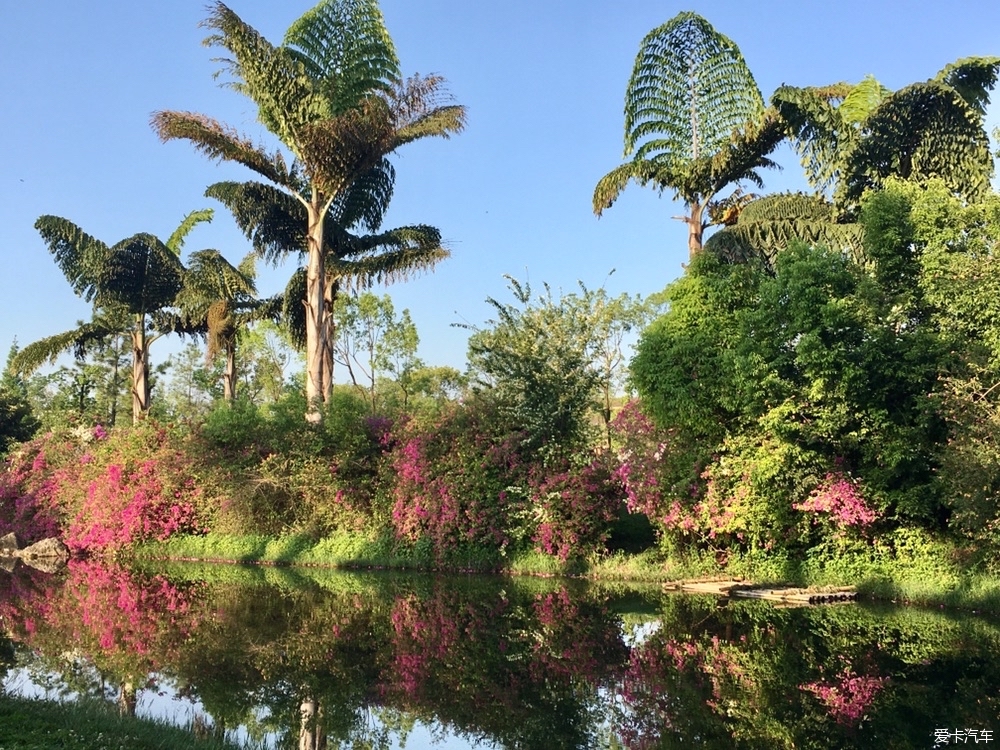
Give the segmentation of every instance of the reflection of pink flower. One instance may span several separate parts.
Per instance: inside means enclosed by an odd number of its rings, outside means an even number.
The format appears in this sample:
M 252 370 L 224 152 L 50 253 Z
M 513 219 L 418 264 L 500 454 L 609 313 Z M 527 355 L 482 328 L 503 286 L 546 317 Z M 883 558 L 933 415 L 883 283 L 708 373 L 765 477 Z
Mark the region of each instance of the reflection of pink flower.
M 813 693 L 819 700 L 825 704 L 830 714 L 838 723 L 849 726 L 858 724 L 883 687 L 886 680 L 880 677 L 860 676 L 853 673 L 850 667 L 846 667 L 834 682 L 817 682 L 800 685 L 800 689 Z

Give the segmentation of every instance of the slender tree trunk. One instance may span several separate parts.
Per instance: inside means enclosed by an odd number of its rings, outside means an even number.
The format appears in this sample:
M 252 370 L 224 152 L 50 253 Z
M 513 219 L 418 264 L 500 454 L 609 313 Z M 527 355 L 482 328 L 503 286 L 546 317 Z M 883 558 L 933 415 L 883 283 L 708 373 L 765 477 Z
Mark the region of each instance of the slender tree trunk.
M 307 403 L 306 420 L 311 423 L 319 423 L 322 418 L 322 405 L 325 401 L 326 365 L 326 350 L 329 345 L 327 334 L 328 321 L 325 312 L 325 260 L 323 252 L 323 212 L 319 205 L 318 197 L 314 191 L 312 204 L 308 205 L 308 255 L 305 308 L 306 326 L 306 395 Z
M 324 402 L 328 402 L 332 393 L 334 377 L 334 337 L 336 333 L 336 328 L 334 320 L 334 308 L 339 290 L 339 281 L 331 275 L 324 287 L 325 309 L 325 326 L 326 340 L 324 356 Z
M 689 233 L 688 239 L 689 253 L 689 260 L 691 260 L 703 249 L 703 217 L 705 206 L 703 203 L 696 201 L 691 203 L 690 208 L 690 215 L 685 219 L 688 225 Z
M 325 750 L 327 746 L 326 736 L 321 723 L 321 711 L 318 701 L 311 697 L 306 697 L 302 702 L 300 706 L 301 720 L 299 750 Z
M 148 413 L 150 398 L 148 355 L 149 342 L 146 337 L 144 317 L 140 316 L 132 335 L 132 352 L 133 356 L 132 379 L 133 425 L 137 423 Z
M 133 683 L 129 678 L 121 683 L 118 698 L 118 704 L 120 715 L 132 717 L 136 716 L 137 696 L 137 691 Z
M 236 360 L 236 346 L 234 340 L 228 340 L 225 346 L 225 367 L 223 375 L 223 382 L 224 398 L 225 402 L 231 405 L 234 401 L 236 396 L 237 381 Z

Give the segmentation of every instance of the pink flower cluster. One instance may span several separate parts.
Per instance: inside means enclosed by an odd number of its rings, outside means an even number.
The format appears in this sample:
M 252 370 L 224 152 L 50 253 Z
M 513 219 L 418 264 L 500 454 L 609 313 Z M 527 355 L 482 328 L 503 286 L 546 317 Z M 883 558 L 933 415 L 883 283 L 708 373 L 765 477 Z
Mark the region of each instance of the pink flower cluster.
M 103 475 L 89 484 L 84 504 L 71 520 L 64 539 L 68 547 L 79 550 L 95 549 L 104 550 L 119 548 L 146 539 L 165 539 L 174 533 L 198 531 L 195 508 L 184 496 L 198 493 L 190 480 L 184 490 L 177 489 L 171 497 L 165 492 L 156 460 L 146 460 L 133 471 L 127 473 L 120 464 L 110 464 Z
M 845 668 L 834 682 L 815 682 L 801 685 L 800 689 L 814 694 L 827 708 L 830 714 L 838 723 L 849 726 L 857 725 L 864 716 L 878 694 L 883 688 L 886 682 L 886 678 L 856 675 L 849 667 Z
M 539 481 L 533 483 L 532 500 L 542 516 L 534 538 L 540 549 L 565 561 L 570 555 L 584 553 L 604 543 L 607 538 L 610 524 L 616 519 L 624 498 L 624 490 L 605 458 L 599 456 L 585 466 L 547 474 Z
M 792 505 L 795 510 L 827 513 L 837 526 L 844 528 L 851 526 L 862 527 L 876 521 L 877 515 L 868 504 L 862 494 L 858 482 L 840 472 L 828 474 L 803 503 Z

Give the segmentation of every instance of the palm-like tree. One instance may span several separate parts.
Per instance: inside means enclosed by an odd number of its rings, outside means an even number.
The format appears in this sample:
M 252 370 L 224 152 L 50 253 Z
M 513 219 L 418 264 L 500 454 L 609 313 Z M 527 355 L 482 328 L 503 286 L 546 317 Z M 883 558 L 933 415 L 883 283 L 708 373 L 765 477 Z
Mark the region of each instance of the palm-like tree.
M 71 349 L 82 354 L 88 346 L 125 331 L 130 335 L 132 350 L 132 386 L 133 420 L 137 421 L 148 411 L 150 404 L 149 353 L 151 344 L 170 329 L 155 324 L 153 319 L 175 304 L 176 297 L 183 287 L 185 270 L 179 257 L 186 237 L 197 224 L 211 219 L 211 209 L 190 213 L 165 243 L 151 234 L 139 233 L 110 246 L 87 234 L 70 220 L 54 216 L 41 216 L 35 225 L 76 294 L 94 304 L 94 316 L 90 322 L 80 324 L 74 329 L 34 342 L 17 353 L 11 364 L 20 372 L 29 372 Z
M 435 228 L 424 225 L 408 226 L 379 232 L 383 214 L 391 197 L 392 177 L 391 165 L 387 162 L 356 181 L 332 204 L 324 224 L 325 280 L 323 285 L 325 324 L 323 328 L 330 340 L 324 348 L 330 358 L 324 368 L 323 398 L 328 398 L 333 378 L 333 339 L 335 335 L 332 317 L 337 295 L 342 291 L 369 287 L 373 282 L 390 283 L 430 268 L 450 254 L 442 247 L 440 233 Z M 261 258 L 275 264 L 289 255 L 303 255 L 307 248 L 304 232 L 306 212 L 291 196 L 271 186 L 256 182 L 237 183 L 225 182 L 210 186 L 205 194 L 219 200 L 227 206 Z M 293 275 L 284 293 L 283 319 L 293 339 L 302 346 L 306 340 L 306 322 L 302 301 L 306 288 L 306 269 L 300 267 Z
M 305 316 L 308 419 L 314 422 L 322 418 L 319 405 L 328 389 L 329 341 L 326 284 L 325 222 L 331 206 L 361 177 L 380 167 L 386 156 L 402 145 L 425 136 L 448 136 L 464 128 L 465 108 L 448 103 L 440 76 L 402 78 L 393 46 L 375 0 L 325 0 L 292 24 L 281 47 L 271 44 L 220 1 L 215 3 L 205 25 L 215 32 L 206 42 L 224 48 L 232 57 L 226 61 L 235 88 L 257 104 L 259 121 L 292 152 L 290 161 L 280 152 L 269 152 L 211 118 L 187 112 L 164 111 L 153 114 L 152 125 L 162 139 L 186 138 L 210 158 L 238 162 L 250 168 L 299 203 L 305 211 L 306 287 L 303 302 Z
M 772 102 L 791 132 L 811 183 L 821 189 L 833 188 L 833 201 L 841 217 L 855 214 L 864 190 L 878 188 L 888 176 L 917 180 L 938 176 L 964 198 L 975 199 L 988 192 L 993 163 L 983 117 L 1000 68 L 999 57 L 965 58 L 945 67 L 933 79 L 892 92 L 870 76 L 855 85 L 841 83 L 823 87 L 800 88 L 784 86 L 775 91 Z
M 594 190 L 593 207 L 598 216 L 612 204 L 631 181 L 673 191 L 684 203 L 689 213 L 681 219 L 687 223 L 689 252 L 692 257 L 701 250 L 704 230 L 709 223 L 709 207 L 716 195 L 730 185 L 743 180 L 762 186 L 758 170 L 776 165 L 767 157 L 784 137 L 784 127 L 773 111 L 765 108 L 761 94 L 736 44 L 718 32 L 702 17 L 686 11 L 651 32 L 643 39 L 626 92 L 624 155 L 629 160 L 602 178 Z
M 232 403 L 236 396 L 237 371 L 236 362 L 237 344 L 240 333 L 249 325 L 262 319 L 278 319 L 281 311 L 281 298 L 256 299 L 254 258 L 250 255 L 236 268 L 215 249 L 207 249 L 192 253 L 189 258 L 183 285 L 175 300 L 177 311 L 170 320 L 169 327 L 176 332 L 204 336 L 206 341 L 206 358 L 211 360 L 221 353 L 225 359 L 223 374 L 223 394 L 226 402 Z

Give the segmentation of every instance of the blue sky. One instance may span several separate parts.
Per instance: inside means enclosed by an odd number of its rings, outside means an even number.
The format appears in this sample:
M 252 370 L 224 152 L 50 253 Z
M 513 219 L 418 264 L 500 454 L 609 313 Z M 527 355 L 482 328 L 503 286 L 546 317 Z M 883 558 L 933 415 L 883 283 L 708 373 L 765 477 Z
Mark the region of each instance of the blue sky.
M 492 3 L 464 0 L 383 0 L 382 8 L 405 73 L 442 73 L 455 99 L 468 107 L 468 130 L 455 138 L 410 144 L 395 157 L 398 179 L 386 227 L 425 222 L 440 228 L 453 254 L 435 272 L 388 288 L 398 309 L 409 308 L 421 337 L 420 355 L 429 363 L 464 367 L 466 330 L 450 326 L 456 322 L 482 323 L 491 313 L 485 297 L 507 300 L 504 273 L 571 292 L 578 281 L 616 293 L 655 293 L 680 273 L 687 256 L 685 225 L 672 219 L 682 208 L 651 190 L 631 186 L 600 220 L 590 210 L 593 187 L 622 157 L 623 95 L 642 36 L 682 10 L 696 10 L 739 45 L 766 98 L 781 83 L 806 86 L 857 80 L 870 73 L 892 89 L 927 78 L 960 56 L 1000 54 L 1000 3 L 989 1 L 941 3 L 877 2 L 653 2 L 649 0 L 509 0 Z M 109 244 L 143 230 L 167 238 L 184 215 L 195 208 L 216 207 L 216 219 L 191 233 L 186 250 L 215 247 L 237 262 L 249 248 L 226 212 L 202 193 L 215 180 L 250 178 L 247 169 L 208 162 L 185 142 L 160 143 L 147 125 L 156 109 L 183 109 L 209 114 L 260 140 L 275 143 L 256 123 L 253 104 L 213 80 L 215 51 L 201 46 L 204 0 L 139 3 L 116 0 L 7 2 L 0 14 L 0 122 L 4 148 L 0 176 L 0 357 L 16 337 L 21 345 L 67 329 L 89 316 L 89 306 L 75 297 L 32 226 L 40 214 L 62 215 Z M 309 0 L 230 0 L 232 10 L 274 42 L 312 4 Z M 805 188 L 797 158 L 786 150 L 779 158 L 785 170 L 765 175 L 767 191 Z M 258 285 L 265 296 L 282 290 L 291 266 L 262 272 Z M 151 352 L 155 363 L 179 346 L 159 342 Z M 1000 108 L 991 106 L 988 127 L 1000 125 Z

